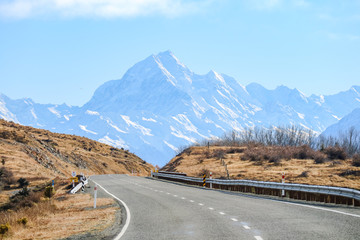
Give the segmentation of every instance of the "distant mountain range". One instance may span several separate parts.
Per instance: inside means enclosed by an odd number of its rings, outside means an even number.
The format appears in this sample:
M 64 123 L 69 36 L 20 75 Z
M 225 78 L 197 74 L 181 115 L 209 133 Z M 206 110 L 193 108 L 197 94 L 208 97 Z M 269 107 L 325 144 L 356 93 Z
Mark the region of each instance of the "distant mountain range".
M 18 123 L 57 132 L 73 134 L 83 136 L 119 147 L 129 149 L 148 162 L 162 166 L 168 162 L 178 148 L 205 138 L 220 136 L 231 129 L 240 130 L 245 127 L 260 126 L 264 127 L 295 124 L 308 128 L 320 133 L 360 106 L 360 86 L 354 86 L 347 91 L 327 96 L 319 96 L 313 95 L 308 97 L 296 89 L 290 89 L 284 85 L 272 90 L 268 90 L 259 84 L 253 83 L 245 87 L 231 77 L 211 71 L 205 75 L 199 75 L 193 72 L 178 60 L 169 50 L 156 55 L 152 55 L 130 68 L 120 80 L 108 81 L 98 88 L 88 103 L 81 107 L 77 107 L 65 105 L 37 104 L 30 99 L 12 100 L 4 95 L 0 95 L 0 117 Z

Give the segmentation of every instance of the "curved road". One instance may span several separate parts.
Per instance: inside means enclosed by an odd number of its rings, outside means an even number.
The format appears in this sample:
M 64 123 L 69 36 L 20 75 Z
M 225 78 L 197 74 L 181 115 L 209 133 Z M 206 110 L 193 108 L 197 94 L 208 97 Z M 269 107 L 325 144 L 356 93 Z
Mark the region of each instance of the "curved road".
M 212 190 L 145 178 L 122 175 L 102 175 L 92 177 L 93 180 L 122 201 L 128 206 L 131 218 L 129 224 L 121 238 L 125 240 L 144 239 L 235 239 L 307 239 L 360 239 L 360 208 L 330 205 L 313 205 L 306 203 L 299 203 L 275 200 L 234 193 Z

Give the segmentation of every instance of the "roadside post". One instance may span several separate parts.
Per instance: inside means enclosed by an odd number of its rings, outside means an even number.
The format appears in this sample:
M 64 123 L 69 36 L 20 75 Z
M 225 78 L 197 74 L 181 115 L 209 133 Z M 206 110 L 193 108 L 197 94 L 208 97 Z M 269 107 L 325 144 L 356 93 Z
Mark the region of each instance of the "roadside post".
M 207 187 L 206 186 L 206 174 L 204 174 L 203 177 L 203 188 Z
M 95 185 L 94 190 L 94 208 L 96 208 L 97 194 L 97 185 Z
M 210 181 L 210 188 L 211 190 L 212 188 L 212 181 Z M 212 179 L 212 172 L 210 172 L 210 180 Z
M 282 184 L 286 183 L 285 182 L 285 172 L 282 172 Z M 285 191 L 286 190 L 282 189 L 282 197 L 286 196 L 285 195 Z
M 76 172 L 74 171 L 72 171 L 72 177 L 73 177 L 72 181 L 72 185 L 73 189 L 75 186 L 75 182 L 74 178 L 76 177 Z

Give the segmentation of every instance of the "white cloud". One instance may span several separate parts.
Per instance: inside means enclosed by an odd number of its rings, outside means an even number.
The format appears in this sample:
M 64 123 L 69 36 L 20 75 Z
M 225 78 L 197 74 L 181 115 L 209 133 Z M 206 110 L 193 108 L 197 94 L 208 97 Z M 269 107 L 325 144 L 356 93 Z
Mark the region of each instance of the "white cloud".
M 188 0 L 6 0 L 0 4 L 0 16 L 7 18 L 28 18 L 36 16 L 49 16 L 82 17 L 99 17 L 104 18 L 127 17 L 143 16 L 145 15 L 158 14 L 170 17 L 178 16 L 187 13 L 197 12 L 211 2 L 213 0 L 200 0 L 202 1 Z

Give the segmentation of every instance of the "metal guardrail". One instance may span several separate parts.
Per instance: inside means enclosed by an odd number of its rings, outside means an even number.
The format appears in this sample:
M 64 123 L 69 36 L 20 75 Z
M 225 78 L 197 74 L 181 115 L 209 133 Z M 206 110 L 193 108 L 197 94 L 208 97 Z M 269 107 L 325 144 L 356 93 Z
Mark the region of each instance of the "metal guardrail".
M 70 192 L 72 194 L 74 194 L 78 191 L 84 186 L 88 184 L 88 179 L 84 180 L 86 181 L 80 181 L 80 183 L 75 186 Z
M 227 186 L 245 186 L 262 188 L 267 189 L 274 189 L 291 191 L 295 191 L 309 193 L 315 193 L 320 194 L 337 196 L 354 199 L 360 201 L 360 191 L 353 189 L 336 187 L 313 185 L 297 184 L 287 183 L 265 182 L 261 181 L 245 180 L 233 180 L 211 179 L 207 178 L 205 183 L 209 183 Z M 160 177 L 191 182 L 198 183 L 202 183 L 202 178 L 198 178 L 185 176 L 166 174 L 154 172 L 152 174 L 153 177 Z

